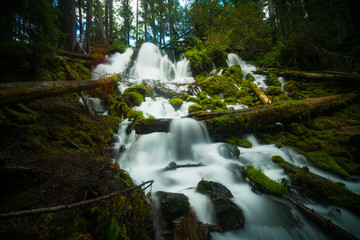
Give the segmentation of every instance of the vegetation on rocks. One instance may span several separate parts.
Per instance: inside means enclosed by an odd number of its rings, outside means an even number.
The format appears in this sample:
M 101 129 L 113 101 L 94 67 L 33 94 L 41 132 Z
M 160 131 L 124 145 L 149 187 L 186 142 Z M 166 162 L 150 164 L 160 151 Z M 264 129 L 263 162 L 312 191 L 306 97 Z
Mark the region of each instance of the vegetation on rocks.
M 249 165 L 245 170 L 245 174 L 248 179 L 255 183 L 256 187 L 257 188 L 262 192 L 275 195 L 281 196 L 287 194 L 287 190 L 285 186 L 282 184 L 271 179 L 264 174 L 260 168 L 256 170 L 253 166 Z

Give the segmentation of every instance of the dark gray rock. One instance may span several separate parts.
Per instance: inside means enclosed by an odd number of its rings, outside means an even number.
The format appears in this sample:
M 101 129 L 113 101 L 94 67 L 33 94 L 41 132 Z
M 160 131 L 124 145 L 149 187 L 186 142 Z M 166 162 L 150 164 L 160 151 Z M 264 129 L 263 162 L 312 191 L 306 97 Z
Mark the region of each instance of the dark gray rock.
M 238 159 L 240 154 L 240 150 L 236 147 L 238 146 L 228 143 L 223 143 L 218 147 L 218 151 L 221 156 L 228 159 L 232 159 L 236 160 Z
M 161 215 L 166 221 L 170 221 L 177 218 L 184 216 L 190 211 L 190 206 L 188 198 L 186 195 L 179 193 L 173 193 L 167 192 L 159 191 L 155 193 L 159 203 L 159 210 Z

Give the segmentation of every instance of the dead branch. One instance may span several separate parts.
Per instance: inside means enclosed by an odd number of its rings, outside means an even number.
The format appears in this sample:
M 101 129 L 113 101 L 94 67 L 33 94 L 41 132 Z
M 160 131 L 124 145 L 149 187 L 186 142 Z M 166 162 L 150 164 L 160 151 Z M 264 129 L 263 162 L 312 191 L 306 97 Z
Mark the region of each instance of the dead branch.
M 33 209 L 20 211 L 6 213 L 0 214 L 0 219 L 4 219 L 16 217 L 28 216 L 60 211 L 74 208 L 92 204 L 112 198 L 116 196 L 122 195 L 126 193 L 130 192 L 136 189 L 139 189 L 145 186 L 142 190 L 144 190 L 151 186 L 153 184 L 154 180 L 149 180 L 137 186 L 132 187 L 121 191 L 117 191 L 110 194 L 106 195 L 96 198 L 88 200 L 70 204 L 44 208 Z
M 173 165 L 169 165 L 167 166 L 162 170 L 166 171 L 173 170 L 178 168 L 182 168 L 195 167 L 206 166 L 202 163 L 204 162 L 201 162 L 197 164 L 187 164 L 177 165 L 176 163 Z

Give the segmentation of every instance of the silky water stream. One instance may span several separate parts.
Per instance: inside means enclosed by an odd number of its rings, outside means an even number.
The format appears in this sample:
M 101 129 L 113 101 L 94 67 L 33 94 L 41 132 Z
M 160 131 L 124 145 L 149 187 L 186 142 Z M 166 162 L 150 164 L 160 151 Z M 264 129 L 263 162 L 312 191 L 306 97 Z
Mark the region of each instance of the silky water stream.
M 186 195 L 199 220 L 205 223 L 216 224 L 214 217 L 214 210 L 208 197 L 195 191 L 198 182 L 203 179 L 220 183 L 227 187 L 234 196 L 233 201 L 243 210 L 245 217 L 245 226 L 239 230 L 222 233 L 211 233 L 212 239 L 328 239 L 330 238 L 312 222 L 282 200 L 257 194 L 252 191 L 247 180 L 243 180 L 236 169 L 250 165 L 261 168 L 266 175 L 272 179 L 278 181 L 288 177 L 283 170 L 270 160 L 273 155 L 280 155 L 287 161 L 297 166 L 307 166 L 315 173 L 335 181 L 344 181 L 309 165 L 305 157 L 288 147 L 280 148 L 270 144 L 260 144 L 252 134 L 242 136 L 254 144 L 252 148 L 239 148 L 241 153 L 239 158 L 233 158 L 220 153 L 224 143 L 213 143 L 209 138 L 206 127 L 193 119 L 185 118 L 188 108 L 192 103 L 185 101 L 181 108 L 175 111 L 166 98 L 156 97 L 147 99 L 136 109 L 143 111 L 145 117 L 152 116 L 156 118 L 173 118 L 169 133 L 155 133 L 139 136 L 133 131 L 127 135 L 125 130 L 130 122 L 124 120 L 119 129 L 118 134 L 114 136 L 114 157 L 123 169 L 127 170 L 132 178 L 137 184 L 150 179 L 155 180 L 151 192 L 161 191 L 182 193 Z M 140 50 L 130 74 L 134 84 L 140 84 L 142 79 L 152 79 L 161 82 L 173 90 L 181 90 L 180 86 L 173 83 L 188 83 L 193 81 L 187 59 L 183 59 L 177 63 L 173 63 L 154 45 L 145 43 Z M 332 206 L 323 206 L 306 198 L 303 203 L 334 222 L 355 236 L 360 237 L 360 219 L 347 210 Z M 243 61 L 236 54 L 228 54 L 228 65 L 240 64 L 244 74 L 252 72 L 255 67 Z M 171 171 L 162 171 L 172 160 L 179 164 L 192 164 L 202 162 L 204 166 L 192 168 L 183 168 Z M 360 193 L 360 183 L 344 182 L 348 188 L 355 192 Z M 261 87 L 266 87 L 263 76 L 254 74 L 255 82 Z M 121 72 L 124 67 L 117 65 L 118 71 L 108 66 L 112 73 Z M 118 89 L 125 89 L 128 85 L 120 85 Z M 125 54 L 116 56 L 124 58 L 129 56 Z M 97 70 L 105 71 L 100 65 Z M 232 106 L 237 109 L 245 106 Z

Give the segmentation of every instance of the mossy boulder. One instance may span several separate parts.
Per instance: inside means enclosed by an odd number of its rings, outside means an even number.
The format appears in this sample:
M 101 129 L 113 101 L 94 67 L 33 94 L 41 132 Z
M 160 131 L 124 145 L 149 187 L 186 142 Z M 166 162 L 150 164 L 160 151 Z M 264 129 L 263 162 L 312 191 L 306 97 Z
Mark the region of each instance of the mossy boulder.
M 274 73 L 270 72 L 269 75 L 268 79 L 269 83 L 269 85 L 276 86 L 280 86 L 282 85 L 280 81 L 277 79 L 277 75 Z
M 159 205 L 159 209 L 162 216 L 166 221 L 170 222 L 170 221 L 186 215 L 190 210 L 190 205 L 188 197 L 186 195 L 179 193 L 174 193 L 159 191 L 155 193 L 155 195 L 158 200 Z
M 233 138 L 227 139 L 228 144 L 229 143 L 234 144 L 238 146 L 248 148 L 252 148 L 252 143 L 246 139 L 240 139 L 235 137 L 231 137 Z
M 230 190 L 228 189 L 223 185 L 219 183 L 211 181 L 201 180 L 198 184 L 196 190 L 198 192 L 207 195 L 211 198 L 224 197 L 228 198 L 232 198 L 233 196 Z
M 136 119 L 138 120 L 145 119 L 144 115 L 143 117 L 143 113 L 142 111 L 134 110 L 129 110 L 126 115 L 127 118 L 130 119 Z
M 223 94 L 224 98 L 235 96 L 239 90 L 238 89 L 234 84 L 237 84 L 237 82 L 234 78 L 225 76 L 223 75 L 214 75 L 207 78 L 203 81 L 201 82 L 201 86 L 200 86 L 203 91 L 205 91 L 211 96 L 222 94 Z
M 135 92 L 142 95 L 143 98 L 147 97 L 145 96 L 150 96 L 150 93 L 148 89 L 143 85 L 136 85 L 129 87 L 124 90 L 124 94 L 127 94 L 131 92 Z
M 193 102 L 199 104 L 201 100 L 199 98 L 192 96 L 188 96 L 190 97 L 186 98 L 186 101 L 189 102 Z
M 295 93 L 299 90 L 299 86 L 297 82 L 293 80 L 291 80 L 287 81 L 284 85 L 284 90 L 290 93 Z
M 255 80 L 254 76 L 250 73 L 249 73 L 245 75 L 244 79 L 249 81 L 254 82 Z
M 219 154 L 223 157 L 228 159 L 232 159 L 236 160 L 238 159 L 240 154 L 240 150 L 235 145 L 228 143 L 223 143 L 219 145 L 218 150 Z
M 282 91 L 281 87 L 275 86 L 270 86 L 266 88 L 267 93 L 272 96 L 277 96 L 283 93 L 283 89 Z
M 171 100 L 170 103 L 172 105 L 175 110 L 176 111 L 180 109 L 183 103 L 183 100 L 179 98 L 175 98 Z
M 199 112 L 204 111 L 204 109 L 201 105 L 197 104 L 193 104 L 189 106 L 188 110 L 188 114 Z
M 255 183 L 255 187 L 260 191 L 264 193 L 273 194 L 271 195 L 281 196 L 287 194 L 287 190 L 284 185 L 271 179 L 264 174 L 261 169 L 256 169 L 251 165 L 250 165 L 246 168 L 245 172 L 246 176 L 253 182 Z
M 207 98 L 203 100 L 200 103 L 201 106 L 207 110 L 215 110 L 216 108 L 216 101 L 214 99 L 210 98 Z

